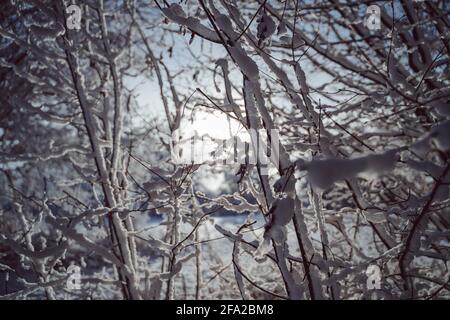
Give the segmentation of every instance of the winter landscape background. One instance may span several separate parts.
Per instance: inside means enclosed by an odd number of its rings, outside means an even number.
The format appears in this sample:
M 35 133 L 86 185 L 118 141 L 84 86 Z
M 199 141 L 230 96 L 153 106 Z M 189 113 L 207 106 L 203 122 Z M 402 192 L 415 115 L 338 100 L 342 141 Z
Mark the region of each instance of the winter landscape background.
M 449 161 L 450 153 L 450 2 L 443 0 L 422 1 L 194 0 L 75 0 L 0 0 L 0 299 L 375 299 L 448 299 L 450 295 Z M 241 141 L 245 151 L 243 156 L 228 148 L 225 153 L 236 160 L 229 165 L 216 160 L 222 141 Z M 205 161 L 177 161 L 188 153 L 190 138 L 199 138 Z M 250 132 L 258 132 L 260 143 Z

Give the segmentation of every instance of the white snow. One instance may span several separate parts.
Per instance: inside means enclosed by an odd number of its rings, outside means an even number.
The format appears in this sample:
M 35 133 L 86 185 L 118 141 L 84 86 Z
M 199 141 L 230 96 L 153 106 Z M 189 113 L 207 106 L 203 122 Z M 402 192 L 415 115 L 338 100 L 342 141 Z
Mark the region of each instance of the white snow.
M 255 63 L 241 47 L 234 46 L 229 49 L 233 58 L 236 62 L 238 66 L 241 70 L 247 77 L 250 80 L 254 80 L 258 79 L 259 75 L 259 72 L 257 64 Z
M 260 18 L 259 17 L 257 28 L 257 36 L 259 40 L 259 44 L 266 40 L 270 38 L 274 33 L 276 30 L 276 25 L 272 18 L 265 12 L 264 12 Z

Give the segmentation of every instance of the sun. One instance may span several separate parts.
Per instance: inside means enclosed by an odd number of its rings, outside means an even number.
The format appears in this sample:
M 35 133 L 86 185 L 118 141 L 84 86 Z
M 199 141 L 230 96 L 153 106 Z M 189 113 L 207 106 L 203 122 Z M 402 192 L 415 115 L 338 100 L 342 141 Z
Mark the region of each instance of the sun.
M 223 145 L 224 141 L 232 142 L 236 136 L 242 141 L 249 141 L 247 132 L 243 125 L 236 120 L 225 113 L 217 110 L 197 108 L 188 115 L 183 118 L 178 129 L 173 133 L 172 138 L 173 150 L 172 155 L 178 157 L 177 162 L 186 163 L 191 163 L 194 158 L 194 163 L 202 163 L 206 161 L 212 161 L 213 157 L 212 154 L 218 150 Z

